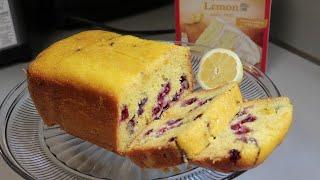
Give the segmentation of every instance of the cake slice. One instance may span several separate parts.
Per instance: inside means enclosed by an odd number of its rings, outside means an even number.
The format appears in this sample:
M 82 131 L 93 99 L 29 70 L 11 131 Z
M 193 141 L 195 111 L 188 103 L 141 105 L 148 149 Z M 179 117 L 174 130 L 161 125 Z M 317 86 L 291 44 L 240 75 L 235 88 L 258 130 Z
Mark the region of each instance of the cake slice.
M 193 78 L 190 57 L 190 52 L 188 48 L 169 43 L 146 40 L 131 36 L 102 31 L 87 31 L 69 37 L 54 44 L 38 55 L 28 68 L 28 86 L 30 94 L 38 111 L 45 123 L 49 125 L 58 124 L 70 134 L 91 142 L 112 151 L 123 154 L 135 136 L 153 121 L 160 119 L 163 113 L 178 100 L 193 89 Z
M 192 157 L 189 161 L 198 165 L 227 172 L 244 170 L 255 167 L 264 161 L 269 156 L 276 146 L 280 144 L 287 132 L 292 120 L 292 106 L 288 98 L 284 97 L 276 98 L 259 100 L 255 100 L 244 103 L 241 109 L 229 124 L 228 128 L 216 135 L 215 138 L 206 149 L 196 156 Z
M 179 147 L 183 152 L 183 153 L 188 155 L 188 158 L 191 158 L 196 155 L 203 151 L 216 136 L 227 127 L 232 119 L 236 114 L 239 110 L 242 102 L 242 96 L 239 87 L 235 84 L 231 84 L 231 88 L 227 86 L 222 88 L 222 91 L 226 91 L 220 95 L 215 97 L 211 104 L 205 109 L 204 115 L 200 117 L 198 121 L 193 121 L 186 125 L 183 130 L 177 136 L 176 141 Z
M 239 110 L 242 99 L 239 87 L 236 83 L 234 83 L 212 90 L 201 90 L 190 94 L 183 98 L 164 113 L 161 119 L 155 121 L 145 128 L 142 132 L 133 142 L 130 146 L 129 150 L 126 155 L 141 167 L 156 168 L 164 168 L 177 165 L 183 163 L 183 154 L 177 143 L 180 142 L 180 138 L 179 134 L 183 134 L 189 124 L 193 124 L 195 122 L 200 122 L 199 124 L 204 125 L 200 131 L 192 131 L 192 135 L 200 139 L 196 139 L 200 151 L 207 147 L 212 136 L 211 132 L 215 132 L 218 129 L 210 125 L 211 124 L 227 125 L 229 122 Z

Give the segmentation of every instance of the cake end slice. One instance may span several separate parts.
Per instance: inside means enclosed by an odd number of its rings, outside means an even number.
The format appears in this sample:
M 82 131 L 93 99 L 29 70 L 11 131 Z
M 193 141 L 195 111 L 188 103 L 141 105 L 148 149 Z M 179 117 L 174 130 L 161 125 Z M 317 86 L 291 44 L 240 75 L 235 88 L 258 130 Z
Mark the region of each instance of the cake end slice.
M 292 121 L 292 114 L 293 108 L 288 98 L 284 97 L 274 98 L 269 99 L 255 100 L 244 103 L 241 109 L 229 124 L 228 128 L 227 128 L 219 134 L 216 137 L 204 151 L 190 160 L 193 163 L 202 166 L 226 172 L 245 170 L 255 167 L 263 162 L 282 141 L 287 133 Z

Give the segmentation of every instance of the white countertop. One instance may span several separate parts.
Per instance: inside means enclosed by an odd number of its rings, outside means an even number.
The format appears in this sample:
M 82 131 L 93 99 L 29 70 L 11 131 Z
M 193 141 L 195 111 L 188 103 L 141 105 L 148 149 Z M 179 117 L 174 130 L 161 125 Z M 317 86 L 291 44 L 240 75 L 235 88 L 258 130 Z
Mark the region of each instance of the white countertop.
M 267 75 L 270 77 L 280 90 L 282 94 L 290 97 L 294 105 L 294 121 L 286 139 L 263 164 L 241 175 L 238 179 L 250 179 L 254 180 L 259 179 L 320 179 L 319 167 L 320 157 L 320 121 L 317 117 L 320 105 L 320 98 L 319 94 L 320 86 L 320 66 L 306 60 L 275 45 L 270 44 L 269 51 L 269 63 Z M 152 26 L 155 29 L 172 27 L 173 21 L 173 11 L 172 7 L 166 7 L 143 14 L 111 23 L 124 28 L 133 28 L 138 27 L 142 29 Z M 22 70 L 26 65 L 26 63 L 21 63 L 0 68 L 0 100 L 2 100 L 8 91 L 25 78 L 25 74 Z M 21 178 L 7 166 L 5 162 L 0 157 L 0 179 L 4 179 L 17 180 Z M 149 38 L 158 39 L 173 40 L 174 34 L 155 36 Z M 160 21 L 151 17 L 162 17 Z M 138 23 L 128 23 L 133 21 Z

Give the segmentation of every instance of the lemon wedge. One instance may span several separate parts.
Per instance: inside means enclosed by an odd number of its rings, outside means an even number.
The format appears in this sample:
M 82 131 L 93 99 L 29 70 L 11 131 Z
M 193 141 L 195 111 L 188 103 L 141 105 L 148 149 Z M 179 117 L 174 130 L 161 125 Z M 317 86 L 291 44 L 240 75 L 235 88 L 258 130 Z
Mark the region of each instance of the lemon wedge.
M 216 48 L 218 49 L 213 49 L 207 52 L 201 59 L 198 73 L 197 74 L 197 79 L 200 85 L 204 89 L 212 89 L 226 84 L 230 82 L 236 82 L 241 83 L 243 76 L 243 67 L 241 62 L 237 54 L 231 50 L 220 48 Z

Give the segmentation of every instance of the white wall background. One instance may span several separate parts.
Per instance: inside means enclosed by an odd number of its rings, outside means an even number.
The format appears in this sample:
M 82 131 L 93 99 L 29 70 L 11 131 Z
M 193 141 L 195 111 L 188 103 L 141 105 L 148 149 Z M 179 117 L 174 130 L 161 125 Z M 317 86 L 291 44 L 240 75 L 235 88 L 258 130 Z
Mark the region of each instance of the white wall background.
M 320 59 L 320 0 L 273 0 L 272 4 L 271 25 L 271 35 L 276 38 L 296 48 L 301 51 Z

